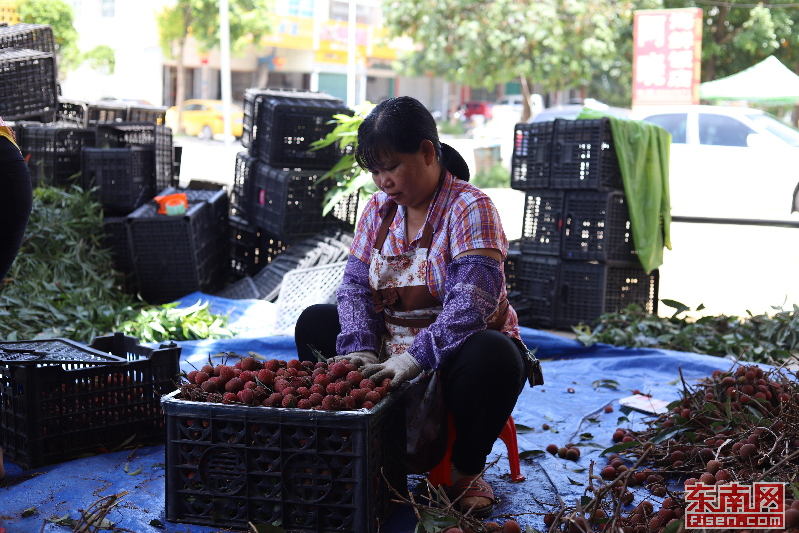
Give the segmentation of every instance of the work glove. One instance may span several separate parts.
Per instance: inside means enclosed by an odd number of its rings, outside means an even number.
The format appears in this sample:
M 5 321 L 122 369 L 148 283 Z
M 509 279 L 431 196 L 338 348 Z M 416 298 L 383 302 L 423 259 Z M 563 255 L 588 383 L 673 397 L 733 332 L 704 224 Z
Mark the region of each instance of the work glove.
M 371 364 L 361 369 L 362 376 L 370 378 L 377 383 L 379 383 L 386 378 L 391 378 L 391 387 L 396 388 L 403 383 L 411 380 L 421 373 L 422 369 L 414 357 L 406 351 L 398 355 L 393 356 L 383 363 L 377 364 Z
M 378 358 L 374 351 L 356 351 L 343 356 L 337 356 L 327 360 L 329 364 L 340 361 L 348 361 L 357 366 L 360 367 L 377 363 Z

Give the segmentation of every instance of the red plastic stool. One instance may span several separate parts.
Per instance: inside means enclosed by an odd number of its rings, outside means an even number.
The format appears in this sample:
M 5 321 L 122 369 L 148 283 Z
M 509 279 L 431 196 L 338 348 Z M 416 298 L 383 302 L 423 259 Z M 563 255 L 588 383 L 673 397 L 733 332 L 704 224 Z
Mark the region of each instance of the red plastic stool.
M 511 482 L 520 482 L 525 480 L 525 476 L 520 473 L 520 464 L 517 441 L 517 435 L 513 418 L 510 415 L 499 437 L 505 444 L 507 449 L 510 471 Z M 429 472 L 428 479 L 433 486 L 444 485 L 451 485 L 451 469 L 450 464 L 451 460 L 452 446 L 455 439 L 455 429 L 454 422 L 451 412 L 448 415 L 448 442 L 447 451 L 442 461 Z

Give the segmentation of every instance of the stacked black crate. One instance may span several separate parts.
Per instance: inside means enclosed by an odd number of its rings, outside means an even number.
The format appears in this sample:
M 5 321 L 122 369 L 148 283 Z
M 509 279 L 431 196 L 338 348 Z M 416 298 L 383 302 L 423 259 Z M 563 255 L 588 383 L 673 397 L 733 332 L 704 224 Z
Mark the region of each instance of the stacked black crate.
M 104 226 L 108 244 L 113 252 L 116 270 L 129 274 L 135 269 L 125 219 L 132 212 L 152 200 L 156 193 L 164 188 L 176 185 L 174 176 L 172 158 L 172 130 L 153 121 L 140 122 L 104 122 L 91 126 L 96 135 L 95 147 L 83 149 L 81 175 L 83 188 L 93 191 L 93 195 L 102 205 L 104 212 Z
M 516 125 L 512 175 L 512 187 L 526 192 L 521 257 L 515 271 L 520 292 L 530 305 L 527 314 L 520 314 L 522 325 L 565 328 L 584 322 L 591 323 L 603 313 L 616 311 L 631 303 L 639 304 L 650 312 L 656 312 L 658 271 L 648 274 L 642 269 L 635 250 L 621 174 L 615 152 L 609 118 L 590 120 L 559 120 Z
M 357 194 L 344 198 L 328 215 L 322 216 L 325 196 L 333 184 L 333 180 L 322 180 L 322 176 L 338 162 L 343 154 L 336 144 L 319 150 L 311 150 L 311 143 L 323 138 L 336 127 L 331 122 L 334 115 L 352 113 L 341 100 L 326 94 L 295 90 L 249 89 L 245 93 L 242 144 L 249 149 L 237 155 L 234 183 L 231 191 L 230 214 L 230 242 L 232 270 L 250 287 L 249 275 L 259 287 L 260 276 L 268 277 L 262 270 L 278 254 L 288 246 L 331 228 L 353 229 L 357 207 Z
M 196 291 L 212 293 L 221 288 L 227 276 L 228 264 L 228 245 L 226 232 L 219 230 L 228 226 L 228 193 L 224 190 L 203 190 L 179 189 L 170 187 L 160 191 L 159 196 L 185 194 L 189 208 L 183 213 L 174 215 L 159 211 L 159 204 L 154 200 L 148 201 L 125 217 L 129 248 L 140 293 L 145 300 L 151 303 L 169 302 Z
M 24 23 L 0 27 L 0 115 L 5 121 L 30 120 L 49 122 L 53 119 L 57 106 L 57 66 L 52 28 L 48 25 L 28 24 Z

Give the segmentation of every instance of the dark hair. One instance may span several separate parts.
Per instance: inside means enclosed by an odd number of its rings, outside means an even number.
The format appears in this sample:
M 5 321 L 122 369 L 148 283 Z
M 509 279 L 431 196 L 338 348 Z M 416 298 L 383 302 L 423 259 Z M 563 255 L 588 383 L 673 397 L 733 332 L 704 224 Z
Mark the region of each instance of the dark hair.
M 449 171 L 458 178 L 468 181 L 469 177 L 468 167 L 458 152 L 451 147 L 440 142 L 435 121 L 430 112 L 417 100 L 408 96 L 401 96 L 382 101 L 371 111 L 358 128 L 358 144 L 355 155 L 357 163 L 365 170 L 376 168 L 384 156 L 391 152 L 410 154 L 418 152 L 421 142 L 428 139 L 433 145 L 438 161 Z

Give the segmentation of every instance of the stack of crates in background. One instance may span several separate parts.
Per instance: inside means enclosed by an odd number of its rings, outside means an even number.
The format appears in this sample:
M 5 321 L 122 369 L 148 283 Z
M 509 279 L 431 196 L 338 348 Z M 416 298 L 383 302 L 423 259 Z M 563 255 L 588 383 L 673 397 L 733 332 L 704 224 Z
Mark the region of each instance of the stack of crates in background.
M 83 454 L 113 449 L 130 443 L 146 445 L 162 444 L 165 434 L 164 417 L 161 407 L 161 397 L 175 390 L 179 375 L 180 346 L 172 343 L 155 348 L 141 346 L 136 338 L 118 333 L 110 336 L 97 337 L 88 346 L 65 339 L 0 342 L 0 443 L 7 457 L 26 470 L 74 459 Z M 32 355 L 27 363 L 22 359 L 27 354 Z
M 511 175 L 511 187 L 525 192 L 524 222 L 519 254 L 513 264 L 515 288 L 520 295 L 519 318 L 522 325 L 535 327 L 568 328 L 581 322 L 590 324 L 604 312 L 615 312 L 634 302 L 653 314 L 657 309 L 658 272 L 645 273 L 635 250 L 621 173 L 615 151 L 609 118 L 585 120 L 558 119 L 554 121 L 516 125 Z
M 52 121 L 57 108 L 57 66 L 52 28 L 48 25 L 30 24 L 23 23 L 7 26 L 0 26 L 0 115 L 5 121 L 28 120 Z
M 238 278 L 253 277 L 251 281 L 258 287 L 257 274 L 278 254 L 288 246 L 329 229 L 353 230 L 357 211 L 357 194 L 344 198 L 326 217 L 322 214 L 326 194 L 333 184 L 333 180 L 322 180 L 322 176 L 338 162 L 343 154 L 336 144 L 319 150 L 311 150 L 312 143 L 323 138 L 335 128 L 331 122 L 335 114 L 353 114 L 341 100 L 326 94 L 295 90 L 251 89 L 245 91 L 242 144 L 249 149 L 237 155 L 234 182 L 230 197 L 230 251 L 232 271 Z
M 186 194 L 188 208 L 183 215 L 162 214 L 156 201 L 149 201 L 125 217 L 129 250 L 140 294 L 149 303 L 171 302 L 195 291 L 211 293 L 221 288 L 227 276 L 229 261 L 228 237 L 223 228 L 228 228 L 228 196 L 226 190 L 204 190 L 178 189 L 169 187 L 161 191 L 159 197 L 179 193 Z

